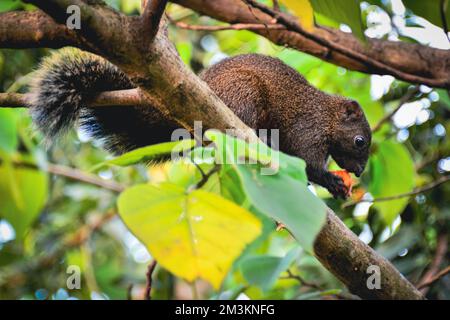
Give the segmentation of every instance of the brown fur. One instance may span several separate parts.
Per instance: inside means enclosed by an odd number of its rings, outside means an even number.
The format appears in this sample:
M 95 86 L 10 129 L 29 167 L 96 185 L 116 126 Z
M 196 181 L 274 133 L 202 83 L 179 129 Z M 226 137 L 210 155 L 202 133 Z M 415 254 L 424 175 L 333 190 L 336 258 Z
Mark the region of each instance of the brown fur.
M 278 59 L 256 54 L 249 54 L 226 59 L 211 67 L 202 73 L 201 77 L 232 111 L 249 126 L 255 129 L 280 129 L 280 150 L 287 153 L 304 159 L 307 165 L 307 173 L 310 180 L 325 187 L 335 196 L 345 197 L 347 191 L 341 178 L 333 175 L 326 170 L 327 159 L 330 154 L 342 168 L 360 175 L 366 165 L 371 138 L 370 128 L 360 106 L 355 102 L 342 97 L 330 95 L 318 90 L 307 83 L 304 77 Z M 114 66 L 100 58 L 89 54 L 69 51 L 64 51 L 48 60 L 42 68 L 38 79 L 33 86 L 32 113 L 34 122 L 49 139 L 66 130 L 75 120 L 80 119 L 80 125 L 96 138 L 103 139 L 107 148 L 114 153 L 122 153 L 135 148 L 170 140 L 170 133 L 177 127 L 175 123 L 164 118 L 160 112 L 155 109 L 122 107 L 88 108 L 87 105 L 92 97 L 92 93 L 107 90 L 128 89 L 133 85 L 123 73 Z M 361 148 L 355 145 L 355 136 L 362 136 L 366 142 Z
M 304 159 L 307 164 L 308 179 L 325 187 L 336 196 L 345 196 L 346 191 L 342 184 L 342 180 L 326 171 L 327 156 L 332 155 L 341 167 L 360 176 L 366 164 L 371 138 L 370 128 L 360 106 L 355 102 L 342 97 L 327 94 L 313 87 L 296 71 L 277 59 L 261 55 L 251 54 L 227 59 L 206 70 L 201 76 L 230 109 L 248 125 L 253 128 L 280 129 L 280 150 Z M 366 147 L 356 148 L 353 141 L 356 135 L 362 135 L 367 141 Z

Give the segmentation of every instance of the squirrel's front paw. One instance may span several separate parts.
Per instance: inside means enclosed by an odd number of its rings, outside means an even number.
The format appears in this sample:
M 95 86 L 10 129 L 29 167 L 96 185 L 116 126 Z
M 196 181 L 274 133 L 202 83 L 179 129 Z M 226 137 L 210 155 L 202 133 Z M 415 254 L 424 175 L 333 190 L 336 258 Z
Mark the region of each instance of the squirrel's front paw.
M 330 173 L 327 180 L 328 180 L 327 187 L 328 191 L 335 197 L 333 198 L 339 198 L 339 197 L 345 200 L 348 197 L 349 191 L 348 187 L 345 184 L 342 178 L 333 174 Z

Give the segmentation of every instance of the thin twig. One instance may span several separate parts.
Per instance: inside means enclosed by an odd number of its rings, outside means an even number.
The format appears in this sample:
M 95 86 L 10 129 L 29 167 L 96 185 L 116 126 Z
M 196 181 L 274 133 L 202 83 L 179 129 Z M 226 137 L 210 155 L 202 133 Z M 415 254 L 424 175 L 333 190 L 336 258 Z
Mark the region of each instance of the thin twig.
M 73 180 L 82 182 L 93 185 L 112 191 L 119 193 L 124 191 L 126 187 L 114 181 L 108 181 L 101 178 L 95 175 L 84 172 L 78 169 L 73 168 L 65 166 L 53 164 L 48 164 L 44 167 L 39 167 L 35 164 L 17 161 L 13 161 L 14 166 L 46 171 L 46 172 Z
M 216 164 L 210 171 L 203 175 L 202 179 L 196 184 L 195 189 L 199 189 L 204 186 L 212 175 L 216 173 L 220 170 L 221 166 Z
M 418 281 L 417 286 L 419 288 L 424 284 L 428 282 L 435 277 L 435 275 L 439 273 L 440 266 L 444 260 L 446 253 L 447 255 L 448 243 L 448 234 L 445 232 L 439 234 L 438 238 L 435 252 L 434 257 L 428 269 L 422 278 Z M 424 295 L 428 292 L 428 287 L 425 287 L 420 290 Z
M 216 26 L 196 25 L 192 25 L 182 22 L 174 21 L 169 18 L 169 20 L 173 24 L 179 28 L 188 30 L 201 31 L 207 31 L 211 32 L 231 30 L 262 30 L 266 29 L 273 30 L 284 30 L 287 28 L 280 24 L 250 24 L 244 23 L 232 24 L 224 26 Z
M 59 165 L 52 164 L 48 164 L 44 170 L 48 171 L 48 172 L 53 174 L 93 185 L 116 192 L 120 193 L 125 190 L 125 186 L 122 185 L 114 181 L 107 181 L 96 176 L 91 174 L 86 173 L 78 169 L 73 168 Z
M 132 294 L 133 288 L 133 284 L 129 284 L 127 288 L 127 300 L 133 300 L 133 296 Z
M 403 198 L 412 196 L 423 193 L 439 186 L 449 181 L 450 179 L 450 175 L 447 175 L 442 177 L 435 181 L 422 187 L 414 189 L 412 192 L 405 193 L 391 196 L 376 198 L 371 200 L 369 199 L 362 199 L 357 201 L 353 201 L 346 203 L 345 203 L 340 207 L 345 208 L 359 203 L 368 202 L 381 202 L 395 200 Z
M 440 14 L 442 22 L 443 27 L 443 31 L 445 32 L 446 37 L 450 43 L 450 38 L 448 32 L 449 32 L 448 27 L 448 25 L 446 15 L 448 0 L 441 0 L 440 3 Z
M 382 118 L 372 129 L 373 133 L 377 132 L 382 126 L 382 125 L 390 120 L 404 104 L 408 102 L 419 92 L 420 92 L 420 88 L 419 86 L 415 86 L 414 90 L 409 90 L 400 100 L 397 107 L 389 113 Z
M 442 278 L 446 275 L 450 273 L 450 266 L 448 266 L 437 274 L 432 278 L 426 282 L 422 284 L 418 287 L 418 289 L 422 289 L 426 287 L 428 287 Z
M 288 276 L 282 277 L 279 278 L 282 279 L 289 279 L 296 280 L 300 285 L 314 289 L 320 291 L 324 291 L 326 290 L 319 285 L 315 283 L 304 280 L 301 276 L 297 275 L 294 275 L 289 269 L 285 272 L 287 272 Z M 341 293 L 333 294 L 333 296 L 335 296 L 341 299 L 348 300 L 358 300 L 359 298 L 351 294 L 347 294 L 342 292 Z
M 274 0 L 272 1 L 273 3 L 273 9 L 276 11 L 280 11 L 280 7 L 279 2 L 278 0 Z
M 70 248 L 81 246 L 82 244 L 86 243 L 93 233 L 97 231 L 113 218 L 117 215 L 115 211 L 110 211 L 100 216 L 93 221 L 86 224 L 81 227 L 75 232 L 66 238 L 64 242 L 63 242 L 65 247 Z
M 157 263 L 157 261 L 155 260 L 153 260 L 148 267 L 148 270 L 146 276 L 147 280 L 145 294 L 145 299 L 147 300 L 151 300 L 151 295 L 152 283 L 153 281 L 152 276 L 156 267 Z

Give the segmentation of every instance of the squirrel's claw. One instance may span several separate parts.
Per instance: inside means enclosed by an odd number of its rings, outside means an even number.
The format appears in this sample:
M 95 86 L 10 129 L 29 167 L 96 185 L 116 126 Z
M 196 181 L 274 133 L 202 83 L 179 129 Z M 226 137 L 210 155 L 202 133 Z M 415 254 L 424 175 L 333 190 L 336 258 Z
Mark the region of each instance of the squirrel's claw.
M 348 188 L 341 177 L 331 174 L 330 174 L 327 188 L 332 195 L 333 195 L 335 199 L 340 198 L 344 199 L 343 200 L 347 199 L 349 193 L 349 189 Z

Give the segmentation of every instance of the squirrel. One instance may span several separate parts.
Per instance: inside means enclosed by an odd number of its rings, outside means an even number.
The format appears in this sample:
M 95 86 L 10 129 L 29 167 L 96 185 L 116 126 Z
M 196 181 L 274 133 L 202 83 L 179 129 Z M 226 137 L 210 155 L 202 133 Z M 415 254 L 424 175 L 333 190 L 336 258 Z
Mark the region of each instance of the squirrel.
M 342 179 L 326 170 L 327 159 L 330 155 L 341 168 L 360 176 L 367 163 L 371 141 L 371 130 L 360 105 L 355 101 L 342 97 L 325 93 L 311 86 L 303 76 L 277 58 L 256 54 L 245 54 L 225 59 L 203 71 L 200 76 L 226 105 L 249 127 L 255 129 L 268 129 L 275 128 L 280 130 L 280 151 L 305 159 L 308 180 L 326 188 L 335 197 L 346 198 L 348 190 Z M 101 139 L 106 149 L 115 154 L 119 154 L 141 147 L 170 140 L 172 132 L 180 126 L 162 114 L 157 108 L 112 106 L 89 108 L 88 104 L 98 92 L 136 88 L 134 84 L 119 68 L 102 58 L 92 54 L 72 49 L 62 49 L 44 60 L 31 86 L 30 110 L 33 122 L 48 141 L 62 134 L 78 122 L 80 127 L 95 139 Z

